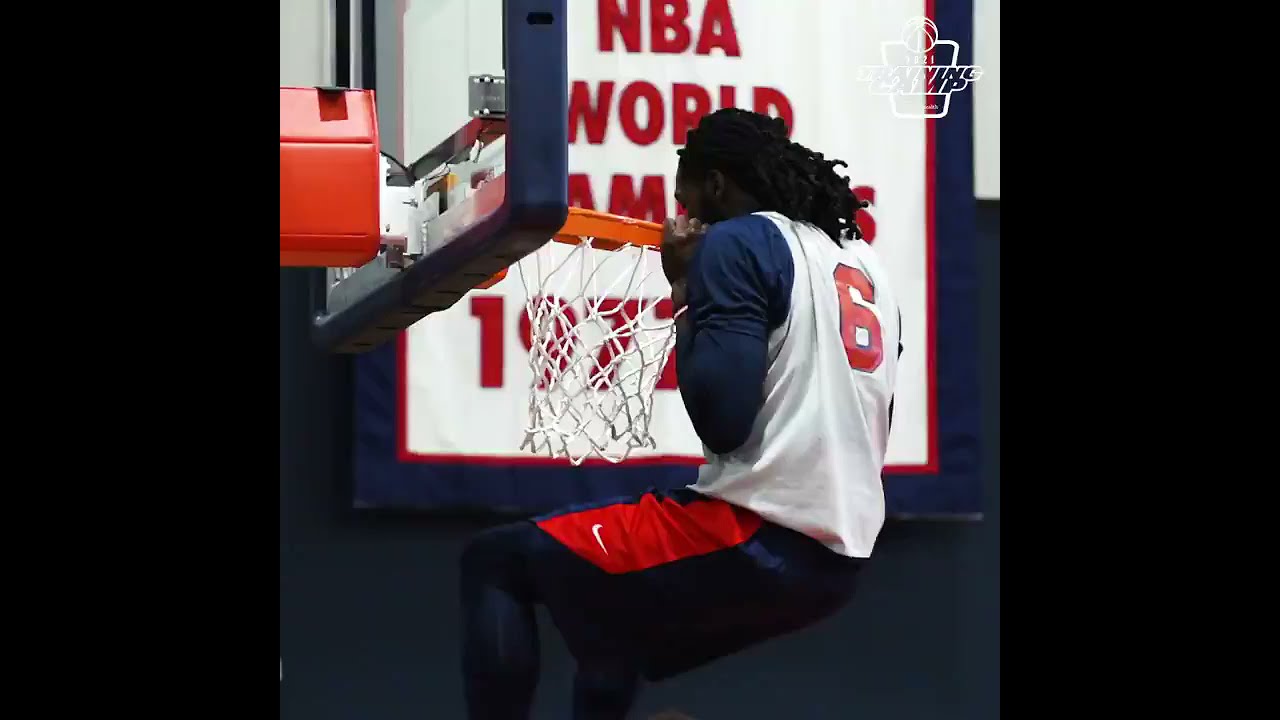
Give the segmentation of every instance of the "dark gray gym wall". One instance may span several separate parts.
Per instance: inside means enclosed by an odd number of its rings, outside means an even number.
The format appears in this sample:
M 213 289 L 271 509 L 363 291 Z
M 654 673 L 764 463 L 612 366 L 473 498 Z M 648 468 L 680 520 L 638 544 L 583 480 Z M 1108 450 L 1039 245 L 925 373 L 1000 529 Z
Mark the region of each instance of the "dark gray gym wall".
M 281 485 L 281 643 L 284 673 L 281 689 L 281 720 L 382 720 L 463 717 L 457 655 L 456 560 L 464 539 L 484 525 L 476 520 L 364 518 L 350 508 L 351 360 L 315 351 L 307 334 L 307 300 L 314 271 L 289 269 L 280 275 Z M 699 720 L 786 717 L 805 720 L 993 720 L 999 716 L 999 208 L 996 202 L 979 203 L 982 388 L 986 519 L 976 523 L 891 523 L 885 530 L 856 601 L 841 614 L 821 625 L 645 691 L 635 718 L 666 707 L 681 709 Z M 554 631 L 544 626 L 544 670 L 536 717 L 540 720 L 565 720 L 571 665 Z

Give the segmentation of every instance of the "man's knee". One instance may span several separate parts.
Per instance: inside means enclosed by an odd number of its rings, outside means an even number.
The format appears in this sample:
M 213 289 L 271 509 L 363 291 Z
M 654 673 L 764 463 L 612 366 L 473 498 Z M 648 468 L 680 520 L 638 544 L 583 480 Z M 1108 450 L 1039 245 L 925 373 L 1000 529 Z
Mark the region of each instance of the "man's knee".
M 488 582 L 498 582 L 505 584 L 523 580 L 526 575 L 526 554 L 528 550 L 528 532 L 537 530 L 527 523 L 514 523 L 488 529 L 476 535 L 464 546 L 460 559 L 460 569 L 463 583 Z

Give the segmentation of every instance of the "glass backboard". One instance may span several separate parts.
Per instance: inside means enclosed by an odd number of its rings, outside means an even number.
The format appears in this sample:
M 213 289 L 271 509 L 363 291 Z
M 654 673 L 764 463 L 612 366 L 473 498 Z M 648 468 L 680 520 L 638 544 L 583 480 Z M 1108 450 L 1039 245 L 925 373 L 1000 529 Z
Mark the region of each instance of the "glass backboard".
M 567 85 L 566 0 L 398 0 L 375 3 L 372 28 L 362 28 L 365 46 L 363 75 L 376 91 L 380 139 L 387 171 L 382 208 L 387 239 L 386 252 L 364 267 L 338 271 L 315 325 L 316 340 L 325 348 L 345 353 L 372 350 L 426 315 L 451 306 L 468 291 L 547 242 L 564 223 L 567 213 Z

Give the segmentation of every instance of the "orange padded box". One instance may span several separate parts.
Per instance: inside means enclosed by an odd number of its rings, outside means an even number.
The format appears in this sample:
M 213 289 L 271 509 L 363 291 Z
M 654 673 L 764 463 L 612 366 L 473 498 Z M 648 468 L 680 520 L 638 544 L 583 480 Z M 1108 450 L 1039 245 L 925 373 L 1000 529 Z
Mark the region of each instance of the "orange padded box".
M 373 91 L 360 90 L 281 87 L 280 94 L 281 143 L 280 148 L 280 265 L 300 267 L 358 267 L 377 256 L 380 239 L 379 225 L 380 177 L 379 144 Z

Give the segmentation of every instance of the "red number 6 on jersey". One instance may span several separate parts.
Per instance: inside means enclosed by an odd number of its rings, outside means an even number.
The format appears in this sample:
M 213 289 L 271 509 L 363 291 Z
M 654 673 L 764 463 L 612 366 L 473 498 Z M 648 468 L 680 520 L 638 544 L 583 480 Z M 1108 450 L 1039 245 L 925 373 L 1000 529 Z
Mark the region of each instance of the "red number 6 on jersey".
M 835 268 L 834 277 L 840 303 L 840 332 L 850 367 L 855 370 L 872 373 L 880 366 L 883 358 L 882 333 L 879 319 L 870 307 L 875 301 L 875 287 L 862 270 L 841 264 Z M 853 292 L 858 293 L 859 299 L 855 299 Z

